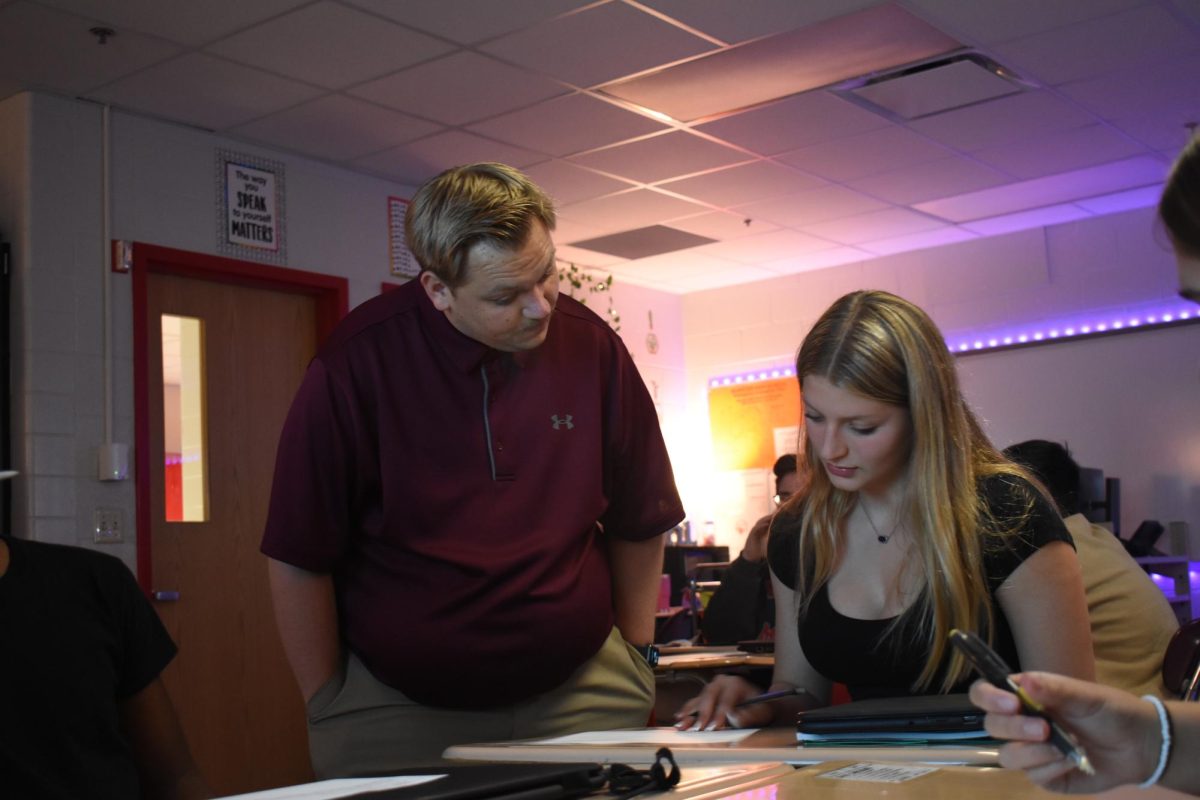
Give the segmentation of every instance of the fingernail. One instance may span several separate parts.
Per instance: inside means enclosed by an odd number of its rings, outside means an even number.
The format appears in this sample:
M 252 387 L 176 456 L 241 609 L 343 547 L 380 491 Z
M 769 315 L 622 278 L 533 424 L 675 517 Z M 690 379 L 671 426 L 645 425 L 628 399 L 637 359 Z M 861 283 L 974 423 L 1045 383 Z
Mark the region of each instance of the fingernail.
M 1042 732 L 1042 723 L 1038 720 L 1029 719 L 1023 722 L 1022 727 L 1022 734 L 1029 737 L 1038 737 Z
M 713 720 L 705 729 L 705 731 L 711 731 L 715 729 L 717 724 L 716 720 Z
M 692 727 L 688 728 L 688 731 L 693 732 L 701 730 L 699 723 L 695 723 Z

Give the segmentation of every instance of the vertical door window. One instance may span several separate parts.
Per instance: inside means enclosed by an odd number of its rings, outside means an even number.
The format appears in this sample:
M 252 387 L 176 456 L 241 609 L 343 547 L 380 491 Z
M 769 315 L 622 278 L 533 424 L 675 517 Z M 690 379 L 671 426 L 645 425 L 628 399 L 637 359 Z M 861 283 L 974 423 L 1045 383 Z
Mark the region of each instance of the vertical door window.
M 206 433 L 204 390 L 204 371 L 203 320 L 164 314 L 162 319 L 164 454 L 165 497 L 166 520 L 172 522 L 202 522 L 208 519 L 208 499 L 205 443 Z

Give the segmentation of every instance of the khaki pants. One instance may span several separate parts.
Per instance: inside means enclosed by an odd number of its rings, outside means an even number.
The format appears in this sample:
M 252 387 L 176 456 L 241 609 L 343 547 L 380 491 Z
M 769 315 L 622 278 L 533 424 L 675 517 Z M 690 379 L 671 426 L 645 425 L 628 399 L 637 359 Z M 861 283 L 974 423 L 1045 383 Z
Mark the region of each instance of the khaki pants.
M 562 685 L 549 692 L 511 706 L 479 711 L 436 708 L 417 704 L 399 692 L 377 681 L 353 653 L 349 656 L 344 673 L 333 678 L 316 692 L 308 704 L 309 740 L 313 768 L 319 779 L 384 773 L 409 766 L 437 764 L 444 749 L 455 744 L 554 736 L 583 731 L 645 726 L 653 706 L 654 676 L 651 668 L 614 628 L 600 650 Z

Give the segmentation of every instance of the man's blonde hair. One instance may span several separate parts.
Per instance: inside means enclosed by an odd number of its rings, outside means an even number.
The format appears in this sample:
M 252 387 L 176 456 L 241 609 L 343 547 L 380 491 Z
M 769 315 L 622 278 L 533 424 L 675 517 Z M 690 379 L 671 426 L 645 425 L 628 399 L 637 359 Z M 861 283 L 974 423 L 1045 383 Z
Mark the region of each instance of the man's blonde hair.
M 479 163 L 448 169 L 423 185 L 413 198 L 406 216 L 405 227 L 407 243 L 422 269 L 430 271 L 452 289 L 466 283 L 468 254 L 477 243 L 489 243 L 502 248 L 515 248 L 524 243 L 535 220 L 553 230 L 556 218 L 552 200 L 524 174 L 509 166 L 497 163 Z

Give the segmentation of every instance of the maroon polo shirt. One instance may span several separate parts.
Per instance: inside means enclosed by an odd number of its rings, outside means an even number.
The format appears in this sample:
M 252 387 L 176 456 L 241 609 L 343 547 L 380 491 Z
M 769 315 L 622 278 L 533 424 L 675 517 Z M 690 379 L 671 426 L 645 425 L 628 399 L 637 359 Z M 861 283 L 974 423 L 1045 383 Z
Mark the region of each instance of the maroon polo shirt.
M 654 407 L 625 346 L 599 317 L 569 297 L 560 296 L 544 345 L 520 354 L 499 353 L 460 333 L 432 305 L 416 280 L 359 306 L 339 325 L 309 367 L 283 428 L 262 552 L 272 558 L 335 578 L 342 637 L 377 678 L 423 704 L 470 709 L 504 705 L 550 690 L 596 653 L 613 625 L 610 574 L 603 537 L 640 540 L 659 535 L 684 517 Z

